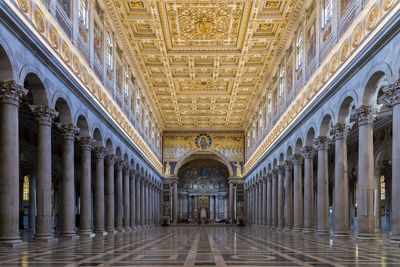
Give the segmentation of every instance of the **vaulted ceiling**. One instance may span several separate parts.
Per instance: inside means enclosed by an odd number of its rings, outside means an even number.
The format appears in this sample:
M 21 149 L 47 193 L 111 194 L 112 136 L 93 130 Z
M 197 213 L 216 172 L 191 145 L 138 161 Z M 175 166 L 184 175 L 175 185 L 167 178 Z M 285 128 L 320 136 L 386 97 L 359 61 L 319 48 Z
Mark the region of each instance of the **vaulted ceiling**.
M 246 125 L 249 113 L 259 100 L 260 92 L 265 89 L 265 82 L 272 72 L 282 48 L 290 33 L 295 11 L 301 1 L 291 0 L 269 1 L 261 0 L 108 0 L 106 2 L 110 10 L 119 35 L 123 38 L 124 48 L 138 70 L 138 77 L 154 102 L 165 130 L 222 130 L 243 130 Z

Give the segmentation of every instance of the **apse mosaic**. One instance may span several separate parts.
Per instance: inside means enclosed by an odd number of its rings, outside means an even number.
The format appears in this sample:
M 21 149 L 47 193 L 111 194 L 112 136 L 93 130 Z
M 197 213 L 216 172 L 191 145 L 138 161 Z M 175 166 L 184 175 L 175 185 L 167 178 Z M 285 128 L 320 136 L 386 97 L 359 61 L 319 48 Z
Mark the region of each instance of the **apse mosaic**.
M 173 175 L 175 167 L 177 162 L 192 154 L 206 152 L 210 152 L 229 162 L 236 176 L 242 176 L 242 172 L 244 157 L 244 137 L 242 133 L 236 132 L 227 133 L 225 132 L 214 132 L 210 133 L 200 132 L 171 132 L 169 133 L 165 133 L 163 137 L 163 144 L 164 172 L 166 176 Z

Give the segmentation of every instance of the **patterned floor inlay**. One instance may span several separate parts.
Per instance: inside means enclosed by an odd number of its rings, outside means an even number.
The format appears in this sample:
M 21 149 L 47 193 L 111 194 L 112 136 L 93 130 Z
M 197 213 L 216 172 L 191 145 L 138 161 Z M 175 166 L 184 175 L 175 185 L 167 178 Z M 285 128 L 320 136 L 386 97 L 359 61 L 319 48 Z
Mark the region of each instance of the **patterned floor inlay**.
M 208 267 L 235 266 L 335 266 L 400 266 L 400 247 L 389 243 L 385 238 L 369 243 L 357 243 L 354 238 L 346 240 L 334 240 L 326 236 L 320 236 L 298 232 L 269 230 L 261 228 L 249 227 L 201 226 L 197 227 L 162 227 L 135 231 L 91 239 L 71 240 L 59 239 L 56 243 L 48 244 L 32 241 L 28 242 L 26 247 L 9 248 L 0 246 L 0 266 L 35 266 L 39 267 L 78 266 L 161 266 L 165 267 L 174 266 L 204 266 Z

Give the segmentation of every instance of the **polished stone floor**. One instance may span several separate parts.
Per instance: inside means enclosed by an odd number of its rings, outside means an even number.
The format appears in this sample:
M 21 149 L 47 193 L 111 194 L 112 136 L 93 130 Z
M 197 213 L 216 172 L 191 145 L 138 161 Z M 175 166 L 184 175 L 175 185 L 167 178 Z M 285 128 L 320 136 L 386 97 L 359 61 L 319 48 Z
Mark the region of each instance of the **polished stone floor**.
M 330 240 L 329 237 L 317 236 L 313 234 L 294 233 L 289 231 L 277 231 L 254 227 L 198 226 L 172 227 L 159 227 L 106 236 L 101 238 L 73 240 L 59 240 L 53 244 L 48 244 L 36 242 L 28 242 L 26 247 L 8 248 L 0 246 L 0 266 L 146 266 L 294 266 L 400 266 L 400 247 L 386 242 L 361 243 L 357 244 L 354 240 Z

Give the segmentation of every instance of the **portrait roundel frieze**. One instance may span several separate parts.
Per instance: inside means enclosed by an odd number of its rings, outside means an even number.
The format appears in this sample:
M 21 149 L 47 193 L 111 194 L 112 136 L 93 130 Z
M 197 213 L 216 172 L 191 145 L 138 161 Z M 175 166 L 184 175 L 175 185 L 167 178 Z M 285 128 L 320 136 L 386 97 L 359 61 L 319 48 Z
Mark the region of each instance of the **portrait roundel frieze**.
M 202 133 L 198 135 L 195 140 L 195 144 L 196 144 L 198 148 L 203 149 L 208 149 L 209 147 L 212 143 L 211 137 L 207 134 L 206 133 Z

